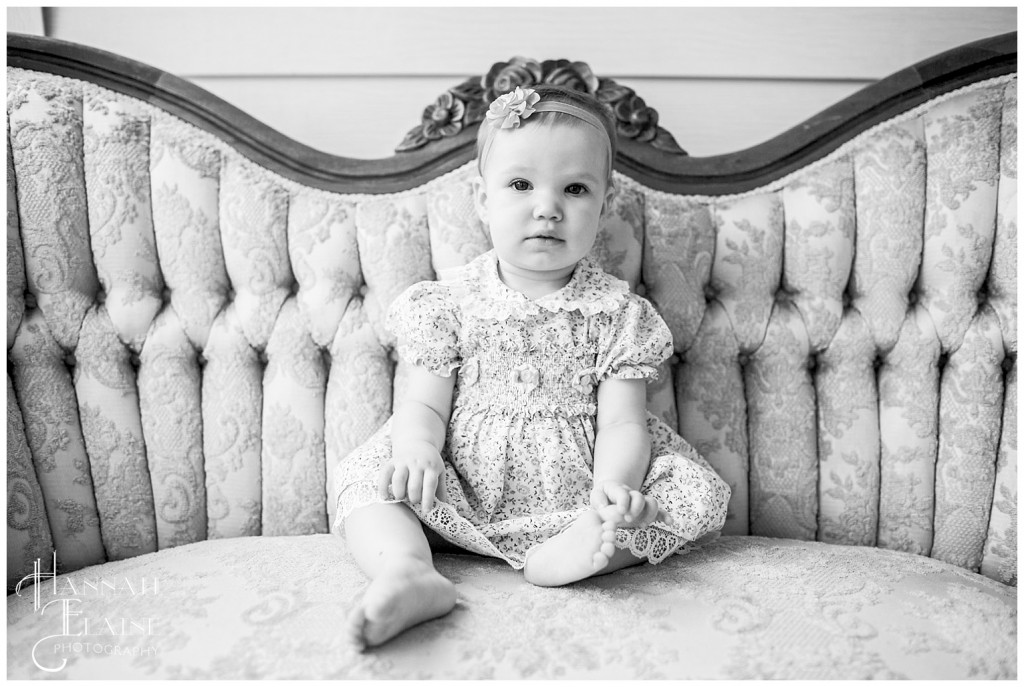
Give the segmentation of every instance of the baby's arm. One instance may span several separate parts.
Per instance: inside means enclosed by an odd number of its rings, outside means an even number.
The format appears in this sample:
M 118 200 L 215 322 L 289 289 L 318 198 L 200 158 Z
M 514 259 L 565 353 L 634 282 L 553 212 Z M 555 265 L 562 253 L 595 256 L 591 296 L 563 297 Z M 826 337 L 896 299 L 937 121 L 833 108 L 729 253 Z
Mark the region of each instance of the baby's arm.
M 628 522 L 635 524 L 637 517 L 652 522 L 657 512 L 657 503 L 644 498 L 639 489 L 648 471 L 650 458 L 650 436 L 647 428 L 645 379 L 634 380 L 609 378 L 601 383 L 598 389 L 597 429 L 594 456 L 594 489 L 591 495 L 591 502 L 594 507 L 600 509 L 613 503 L 619 507 Z
M 381 497 L 387 500 L 389 485 L 394 498 L 399 499 L 407 498 L 414 504 L 421 503 L 423 512 L 429 512 L 433 507 L 437 488 L 444 478 L 444 466 L 441 456 L 451 412 L 453 392 L 457 373 L 453 372 L 449 377 L 441 377 L 420 366 L 413 366 L 410 372 L 405 394 L 396 407 L 392 421 L 392 461 L 381 469 L 378 485 Z

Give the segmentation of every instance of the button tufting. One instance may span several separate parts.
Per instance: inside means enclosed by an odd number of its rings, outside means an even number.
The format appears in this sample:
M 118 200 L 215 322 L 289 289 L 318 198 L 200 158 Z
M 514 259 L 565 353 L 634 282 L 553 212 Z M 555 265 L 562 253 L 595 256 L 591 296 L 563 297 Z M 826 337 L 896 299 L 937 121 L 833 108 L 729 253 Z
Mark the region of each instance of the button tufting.
M 68 352 L 64 358 L 64 363 L 69 369 L 73 369 L 77 364 L 77 359 L 74 352 Z
M 908 302 L 910 305 L 914 305 L 918 303 L 919 299 L 919 295 L 917 291 L 913 290 L 908 293 Z
M 24 292 L 24 301 L 26 310 L 33 310 L 37 308 L 37 300 L 34 294 L 28 291 Z
M 137 370 L 141 364 L 140 356 L 136 353 L 132 352 L 129 356 L 129 362 L 132 367 Z
M 106 293 L 103 289 L 99 289 L 97 293 L 95 299 L 97 304 L 101 305 L 105 304 L 106 298 Z
M 171 301 L 171 290 L 169 287 L 165 287 L 161 293 L 161 299 L 164 304 L 169 304 Z

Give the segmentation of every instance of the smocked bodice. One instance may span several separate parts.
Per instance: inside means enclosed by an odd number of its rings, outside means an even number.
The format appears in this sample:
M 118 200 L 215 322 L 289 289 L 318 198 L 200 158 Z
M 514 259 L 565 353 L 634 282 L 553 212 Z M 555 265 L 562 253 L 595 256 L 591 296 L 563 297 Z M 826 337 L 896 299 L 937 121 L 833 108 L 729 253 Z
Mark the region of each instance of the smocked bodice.
M 500 412 L 594 414 L 597 384 L 608 377 L 648 379 L 656 375 L 657 367 L 671 352 L 671 338 L 666 326 L 647 301 L 629 292 L 627 284 L 601 271 L 588 258 L 581 262 L 564 288 L 533 301 L 501 283 L 493 253 L 486 253 L 465 267 L 462 272 L 448 282 L 424 282 L 409 288 L 393 305 L 388 325 L 396 332 L 400 356 L 444 376 L 458 369 L 456 408 L 463 405 Z

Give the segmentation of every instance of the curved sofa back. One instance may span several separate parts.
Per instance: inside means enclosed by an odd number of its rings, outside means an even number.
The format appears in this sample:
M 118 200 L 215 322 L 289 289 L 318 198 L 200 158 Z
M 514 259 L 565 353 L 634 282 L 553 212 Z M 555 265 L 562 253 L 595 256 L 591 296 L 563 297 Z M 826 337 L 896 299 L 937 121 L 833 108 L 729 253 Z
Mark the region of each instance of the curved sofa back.
M 416 281 L 439 278 L 489 248 L 487 233 L 475 217 L 469 189 L 474 172 L 465 136 L 384 162 L 324 157 L 263 129 L 208 125 L 231 107 L 148 68 L 117 57 L 114 70 L 73 64 L 66 43 L 9 38 L 8 103 L 8 583 L 55 551 L 60 572 L 209 538 L 326 532 L 334 514 L 331 469 L 385 421 L 404 376 L 382 318 L 393 298 Z M 654 303 L 673 331 L 676 352 L 649 391 L 649 406 L 698 448 L 734 489 L 725 532 L 894 548 L 949 561 L 1009 583 L 1016 583 L 1016 61 L 1002 41 L 999 69 L 945 65 L 943 89 L 888 80 L 872 88 L 888 105 L 872 108 L 855 99 L 783 139 L 731 156 L 700 160 L 627 143 L 615 174 L 620 191 L 594 250 L 600 263 Z M 816 126 L 828 134 L 807 141 L 799 137 Z

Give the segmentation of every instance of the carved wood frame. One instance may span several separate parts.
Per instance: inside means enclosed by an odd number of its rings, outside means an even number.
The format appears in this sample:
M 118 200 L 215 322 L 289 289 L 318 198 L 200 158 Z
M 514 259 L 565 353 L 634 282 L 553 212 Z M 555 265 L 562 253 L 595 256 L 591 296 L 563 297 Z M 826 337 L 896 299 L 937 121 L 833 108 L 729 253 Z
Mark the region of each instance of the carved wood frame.
M 7 66 L 50 73 L 87 81 L 152 104 L 222 138 L 248 158 L 289 179 L 312 187 L 343 193 L 389 193 L 413 188 L 474 159 L 476 122 L 469 122 L 448 134 L 410 146 L 408 137 L 398 145 L 401 151 L 388 158 L 365 160 L 331 155 L 294 141 L 216 96 L 184 79 L 122 56 L 67 41 L 7 33 Z M 616 169 L 645 186 L 674 193 L 712 195 L 740 193 L 763 186 L 824 156 L 867 129 L 931 99 L 969 84 L 1017 72 L 1016 31 L 963 45 L 910 66 L 863 89 L 766 142 L 734 153 L 705 157 L 688 157 L 665 131 L 654 125 L 643 101 L 630 100 L 625 109 L 627 124 L 632 107 L 647 126 L 642 135 L 623 133 L 622 115 Z M 551 59 L 540 64 L 542 78 L 567 78 L 578 82 L 585 63 Z M 483 95 L 507 67 L 516 63 L 516 59 L 495 64 L 485 75 L 469 79 L 447 91 L 457 94 L 479 87 Z M 633 92 L 607 79 L 596 81 L 596 88 L 605 88 L 611 99 L 638 98 Z

